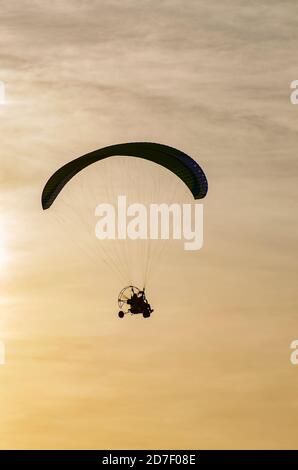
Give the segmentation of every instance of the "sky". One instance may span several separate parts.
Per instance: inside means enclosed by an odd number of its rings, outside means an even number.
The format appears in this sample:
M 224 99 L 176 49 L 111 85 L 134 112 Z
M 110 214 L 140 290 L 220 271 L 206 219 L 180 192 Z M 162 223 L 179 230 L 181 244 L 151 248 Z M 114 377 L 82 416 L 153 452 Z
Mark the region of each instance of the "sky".
M 297 448 L 296 427 L 298 412 L 298 367 L 290 363 L 290 343 L 298 337 L 297 306 L 297 106 L 290 104 L 290 83 L 297 78 L 298 4 L 294 1 L 259 0 L 167 1 L 138 0 L 106 1 L 18 1 L 0 2 L 0 79 L 6 86 L 6 103 L 0 106 L 1 157 L 0 162 L 0 338 L 6 346 L 6 364 L 0 366 L 0 449 L 92 449 L 166 449 Z M 39 199 L 44 183 L 57 168 L 73 158 L 106 145 L 130 141 L 158 141 L 184 150 L 201 164 L 209 179 L 209 192 L 204 202 L 204 246 L 199 252 L 187 253 L 174 244 L 154 267 L 148 294 L 155 310 L 150 320 L 140 316 L 117 319 L 117 294 L 123 286 L 110 268 L 95 255 L 84 256 L 85 238 L 79 224 L 70 230 L 67 206 L 61 203 L 62 218 L 57 221 L 55 209 L 43 213 Z M 69 188 L 68 198 L 84 204 L 82 188 L 98 180 L 89 172 Z M 144 185 L 148 188 L 161 169 L 145 166 Z M 174 182 L 171 175 L 161 174 L 166 190 Z M 122 175 L 118 173 L 113 188 L 122 189 Z M 178 184 L 176 196 L 187 197 L 185 188 Z M 103 173 L 109 169 L 106 164 L 97 175 L 109 185 Z

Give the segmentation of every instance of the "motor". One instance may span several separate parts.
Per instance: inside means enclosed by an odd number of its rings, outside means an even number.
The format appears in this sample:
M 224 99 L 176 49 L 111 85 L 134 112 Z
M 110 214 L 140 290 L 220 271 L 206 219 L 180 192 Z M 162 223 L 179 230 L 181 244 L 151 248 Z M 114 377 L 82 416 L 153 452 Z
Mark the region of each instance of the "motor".
M 127 286 L 120 291 L 118 298 L 118 303 L 120 310 L 118 314 L 119 318 L 123 318 L 127 314 L 129 313 L 133 315 L 136 314 L 142 314 L 144 318 L 149 318 L 152 312 L 154 311 L 148 301 L 145 294 L 145 289 L 141 290 L 134 286 Z

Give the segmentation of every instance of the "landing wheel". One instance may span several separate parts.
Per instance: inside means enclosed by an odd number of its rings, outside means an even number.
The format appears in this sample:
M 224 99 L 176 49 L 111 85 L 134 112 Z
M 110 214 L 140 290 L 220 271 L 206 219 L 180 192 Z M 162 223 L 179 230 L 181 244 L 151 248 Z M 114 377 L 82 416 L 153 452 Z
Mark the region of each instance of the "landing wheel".
M 123 311 L 119 311 L 118 316 L 120 317 L 118 318 L 123 318 L 124 316 L 124 312 Z
M 149 318 L 150 316 L 150 312 L 144 312 L 143 315 L 144 318 Z

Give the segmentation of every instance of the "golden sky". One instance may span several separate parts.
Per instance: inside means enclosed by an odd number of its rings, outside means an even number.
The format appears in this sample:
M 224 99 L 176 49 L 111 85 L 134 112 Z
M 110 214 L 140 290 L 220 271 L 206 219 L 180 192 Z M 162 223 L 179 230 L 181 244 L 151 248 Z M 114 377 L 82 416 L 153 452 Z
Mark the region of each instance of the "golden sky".
M 250 2 L 235 0 L 148 1 L 144 0 L 102 1 L 11 1 L 0 3 L 1 28 L 0 79 L 6 84 L 7 104 L 0 106 L 1 155 L 0 160 L 0 286 L 1 292 L 0 339 L 6 342 L 6 364 L 0 367 L 0 448 L 149 448 L 153 449 L 172 448 L 297 448 L 298 368 L 290 363 L 290 342 L 298 337 L 297 306 L 297 106 L 290 104 L 290 81 L 297 79 L 298 4 L 293 1 L 262 0 Z M 63 223 L 55 224 L 50 213 L 41 211 L 40 198 L 42 187 L 54 170 L 72 158 L 105 145 L 129 141 L 157 141 L 180 148 L 199 160 L 211 184 L 204 206 L 205 217 L 204 246 L 200 252 L 188 253 L 174 246 L 152 277 L 149 296 L 155 309 L 152 318 L 117 318 L 117 294 L 122 286 L 102 262 L 96 266 L 78 250 L 65 237 Z M 147 181 L 157 170 L 146 172 Z

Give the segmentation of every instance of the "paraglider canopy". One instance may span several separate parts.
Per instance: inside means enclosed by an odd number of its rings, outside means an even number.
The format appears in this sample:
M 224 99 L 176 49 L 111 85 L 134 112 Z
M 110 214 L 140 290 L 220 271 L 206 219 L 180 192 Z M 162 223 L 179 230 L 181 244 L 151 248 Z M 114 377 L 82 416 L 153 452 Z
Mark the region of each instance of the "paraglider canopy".
M 208 184 L 207 179 L 203 171 L 196 161 L 186 154 L 175 148 L 162 144 L 146 142 L 134 142 L 113 145 L 99 149 L 70 161 L 55 172 L 50 178 L 43 189 L 42 198 L 42 206 L 44 210 L 49 208 L 53 203 L 60 192 L 70 179 L 86 167 L 96 162 L 112 156 L 131 156 L 140 158 L 154 162 L 168 169 L 179 177 L 187 186 L 195 199 L 200 199 L 206 196 L 208 189 Z

